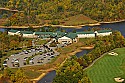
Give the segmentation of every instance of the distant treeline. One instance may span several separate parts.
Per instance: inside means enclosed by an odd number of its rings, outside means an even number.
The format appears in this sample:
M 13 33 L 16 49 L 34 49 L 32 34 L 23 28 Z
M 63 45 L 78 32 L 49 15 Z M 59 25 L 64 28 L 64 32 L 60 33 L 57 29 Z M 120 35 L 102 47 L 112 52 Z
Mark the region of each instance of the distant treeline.
M 10 25 L 16 25 L 33 24 L 45 24 L 47 22 L 51 22 L 49 23 L 57 22 L 55 23 L 60 24 L 55 20 L 66 20 L 66 18 L 79 14 L 82 14 L 87 16 L 95 20 L 100 21 L 110 21 L 121 20 L 125 19 L 125 0 L 0 0 L 0 7 L 10 8 L 8 9 L 23 11 L 18 13 L 17 13 L 10 17 L 8 24 L 7 22 L 8 27 Z M 8 16 L 7 15 L 3 15 L 4 18 Z M 52 21 L 49 21 L 50 20 Z

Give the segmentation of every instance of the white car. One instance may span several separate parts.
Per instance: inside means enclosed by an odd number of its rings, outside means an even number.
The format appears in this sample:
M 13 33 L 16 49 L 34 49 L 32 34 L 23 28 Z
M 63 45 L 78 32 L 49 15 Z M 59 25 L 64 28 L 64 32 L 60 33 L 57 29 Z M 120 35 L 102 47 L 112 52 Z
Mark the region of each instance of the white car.
M 17 63 L 20 61 L 18 59 L 14 61 Z
M 34 64 L 33 60 L 30 60 L 29 63 Z
M 14 54 L 10 56 L 16 56 Z

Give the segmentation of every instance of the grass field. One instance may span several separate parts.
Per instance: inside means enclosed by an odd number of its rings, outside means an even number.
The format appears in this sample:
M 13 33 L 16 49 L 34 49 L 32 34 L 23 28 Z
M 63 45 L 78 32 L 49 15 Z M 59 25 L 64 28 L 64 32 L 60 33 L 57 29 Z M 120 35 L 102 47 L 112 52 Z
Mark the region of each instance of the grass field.
M 72 16 L 68 18 L 67 17 L 65 21 L 64 19 L 64 24 L 62 25 L 82 25 L 92 23 L 96 23 L 98 21 L 93 20 L 90 18 L 84 15 L 80 14 L 78 15 Z
M 112 56 L 107 54 L 100 59 L 91 67 L 86 70 L 89 77 L 92 82 L 93 83 L 118 83 L 114 81 L 114 77 L 121 77 L 125 79 L 125 48 L 119 48 L 117 49 L 116 49 L 113 51 L 119 54 L 118 56 Z

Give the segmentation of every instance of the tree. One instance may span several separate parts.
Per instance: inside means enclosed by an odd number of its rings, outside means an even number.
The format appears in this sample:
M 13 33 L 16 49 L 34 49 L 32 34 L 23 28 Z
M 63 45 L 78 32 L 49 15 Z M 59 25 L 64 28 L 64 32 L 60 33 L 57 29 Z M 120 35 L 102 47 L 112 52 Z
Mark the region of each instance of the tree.
M 0 49 L 0 58 L 2 58 L 2 51 Z

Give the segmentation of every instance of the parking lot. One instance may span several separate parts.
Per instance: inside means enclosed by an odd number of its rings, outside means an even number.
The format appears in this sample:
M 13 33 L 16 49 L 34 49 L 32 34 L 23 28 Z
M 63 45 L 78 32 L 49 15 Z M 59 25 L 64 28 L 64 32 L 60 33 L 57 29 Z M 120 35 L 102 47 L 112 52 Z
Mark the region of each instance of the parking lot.
M 55 51 L 55 48 L 57 47 L 49 47 L 49 44 L 44 45 L 40 46 L 39 46 L 35 48 L 31 48 L 26 50 L 24 50 L 21 52 L 14 54 L 10 55 L 10 57 L 8 57 L 8 58 L 4 60 L 3 66 L 7 66 L 11 68 L 23 67 L 37 65 L 41 65 L 49 62 L 54 58 L 59 55 L 59 53 Z

